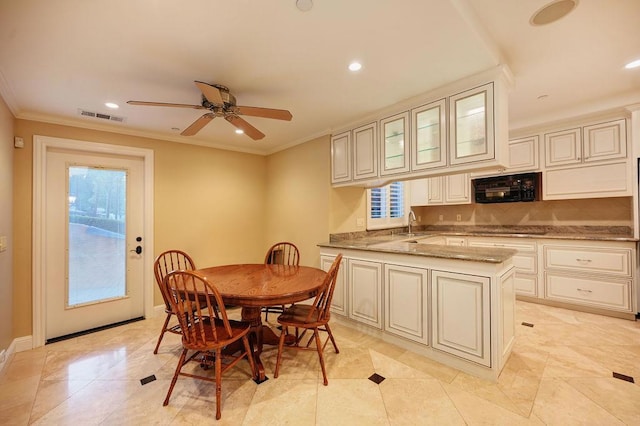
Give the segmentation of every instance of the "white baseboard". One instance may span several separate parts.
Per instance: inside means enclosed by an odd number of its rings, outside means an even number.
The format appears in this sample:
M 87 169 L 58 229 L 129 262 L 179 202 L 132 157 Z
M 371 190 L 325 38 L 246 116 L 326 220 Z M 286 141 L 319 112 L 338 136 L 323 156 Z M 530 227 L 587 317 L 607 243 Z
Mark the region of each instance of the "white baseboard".
M 29 350 L 33 348 L 32 343 L 32 336 L 24 336 L 13 340 L 6 351 L 4 351 L 4 355 L 0 361 L 0 371 L 2 371 L 9 360 L 14 353 Z

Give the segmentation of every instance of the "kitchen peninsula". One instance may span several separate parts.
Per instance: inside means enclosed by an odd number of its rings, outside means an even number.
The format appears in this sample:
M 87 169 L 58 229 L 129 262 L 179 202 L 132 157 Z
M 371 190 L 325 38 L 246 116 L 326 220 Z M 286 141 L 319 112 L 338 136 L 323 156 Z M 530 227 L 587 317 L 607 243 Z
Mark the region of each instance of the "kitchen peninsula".
M 517 250 L 494 247 L 458 247 L 430 243 L 429 237 L 403 234 L 349 239 L 320 244 L 322 269 L 328 269 L 338 253 L 343 253 L 343 258 L 332 305 L 333 318 L 361 331 L 377 336 L 442 363 L 485 379 L 496 381 L 510 354 L 515 336 L 515 271 L 512 259 Z

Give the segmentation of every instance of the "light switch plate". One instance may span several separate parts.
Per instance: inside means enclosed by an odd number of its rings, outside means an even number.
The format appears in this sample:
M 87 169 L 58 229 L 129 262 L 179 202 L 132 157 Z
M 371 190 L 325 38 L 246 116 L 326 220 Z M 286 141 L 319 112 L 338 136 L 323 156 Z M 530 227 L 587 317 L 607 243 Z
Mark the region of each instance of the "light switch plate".
M 19 148 L 23 148 L 24 146 L 24 142 L 23 138 L 19 137 L 15 137 L 14 140 L 14 147 Z
M 7 248 L 7 237 L 5 236 L 0 236 L 0 252 L 4 252 Z

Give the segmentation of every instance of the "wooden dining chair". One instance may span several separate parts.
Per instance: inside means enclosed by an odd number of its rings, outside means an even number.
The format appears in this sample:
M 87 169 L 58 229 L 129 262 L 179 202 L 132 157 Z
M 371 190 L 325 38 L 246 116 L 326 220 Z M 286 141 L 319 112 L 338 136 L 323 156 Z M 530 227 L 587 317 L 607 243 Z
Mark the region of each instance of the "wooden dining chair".
M 316 297 L 312 305 L 302 304 L 295 304 L 285 310 L 277 319 L 282 328 L 279 341 L 276 365 L 274 377 L 278 377 L 282 359 L 283 349 L 312 350 L 309 346 L 314 339 L 318 355 L 323 375 L 324 385 L 328 385 L 323 352 L 330 339 L 336 353 L 340 353 L 329 325 L 330 315 L 330 309 L 339 269 L 343 254 L 338 254 L 326 275 L 321 291 Z M 285 345 L 285 339 L 289 327 L 295 328 L 295 342 Z M 308 329 L 312 330 L 313 334 L 305 345 L 300 345 Z M 328 336 L 323 345 L 319 335 L 320 331 L 327 332 Z M 301 335 L 299 329 L 303 329 Z
M 270 247 L 266 253 L 264 263 L 269 264 L 294 265 L 298 267 L 300 258 L 299 251 L 295 244 L 288 242 L 279 242 Z M 278 306 L 271 306 L 263 307 L 262 310 L 265 314 L 265 321 L 267 321 L 269 312 L 280 313 L 284 312 L 284 305 L 280 305 Z
M 246 357 L 250 365 L 253 378 L 257 373 L 248 336 L 251 324 L 241 321 L 229 320 L 221 295 L 214 285 L 195 271 L 171 271 L 165 278 L 163 283 L 170 305 L 177 318 L 182 330 L 182 352 L 163 405 L 167 405 L 179 375 L 216 383 L 216 419 L 221 419 L 221 386 L 222 374 Z M 190 361 L 196 361 L 205 367 L 215 364 L 215 378 L 199 374 L 182 372 L 183 366 Z M 223 353 L 223 349 L 241 339 L 244 350 L 236 351 L 232 354 Z M 189 350 L 194 351 L 188 358 L 187 355 Z
M 188 254 L 179 250 L 169 250 L 160 254 L 154 261 L 154 272 L 156 281 L 160 289 L 165 305 L 165 309 L 166 317 L 159 337 L 153 353 L 157 354 L 158 349 L 164 336 L 165 332 L 177 334 L 182 334 L 180 325 L 176 324 L 169 326 L 173 313 L 167 296 L 165 295 L 163 282 L 165 277 L 171 272 L 175 270 L 194 270 L 195 266 L 194 262 Z

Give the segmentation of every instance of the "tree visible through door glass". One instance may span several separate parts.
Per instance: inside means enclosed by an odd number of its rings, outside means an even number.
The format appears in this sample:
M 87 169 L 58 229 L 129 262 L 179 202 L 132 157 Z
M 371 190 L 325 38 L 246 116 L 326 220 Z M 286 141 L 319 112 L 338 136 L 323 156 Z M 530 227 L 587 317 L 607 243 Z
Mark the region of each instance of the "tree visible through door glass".
M 126 296 L 126 179 L 126 171 L 84 166 L 68 166 L 68 211 L 67 296 L 67 308 Z

